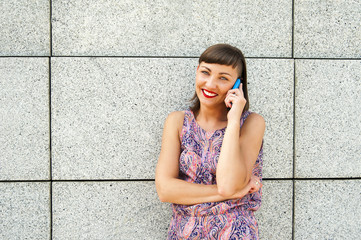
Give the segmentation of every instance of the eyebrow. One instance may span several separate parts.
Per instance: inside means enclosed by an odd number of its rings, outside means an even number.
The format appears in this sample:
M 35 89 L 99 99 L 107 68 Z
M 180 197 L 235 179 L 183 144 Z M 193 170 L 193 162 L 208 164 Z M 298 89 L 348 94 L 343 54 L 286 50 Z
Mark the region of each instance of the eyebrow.
M 226 72 L 220 72 L 222 73 L 218 73 L 222 75 L 227 75 L 231 76 L 232 75 Z M 205 66 L 200 66 L 204 68 L 205 68 L 209 71 L 212 72 L 210 68 L 209 70 L 209 68 Z

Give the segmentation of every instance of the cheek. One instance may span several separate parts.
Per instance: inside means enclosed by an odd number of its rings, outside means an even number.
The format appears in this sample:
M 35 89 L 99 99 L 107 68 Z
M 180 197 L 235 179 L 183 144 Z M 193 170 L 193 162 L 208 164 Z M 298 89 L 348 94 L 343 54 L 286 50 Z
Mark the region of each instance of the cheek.
M 205 80 L 199 76 L 197 76 L 196 79 L 195 83 L 197 87 L 198 86 L 204 84 Z
M 222 92 L 226 92 L 231 89 L 233 85 L 231 85 L 227 82 L 223 82 L 219 84 L 219 88 Z

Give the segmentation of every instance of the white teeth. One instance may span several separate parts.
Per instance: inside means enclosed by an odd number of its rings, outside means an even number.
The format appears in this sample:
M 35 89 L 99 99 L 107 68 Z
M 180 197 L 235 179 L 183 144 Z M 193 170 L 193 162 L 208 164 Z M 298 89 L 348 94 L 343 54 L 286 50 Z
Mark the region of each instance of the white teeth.
M 217 95 L 218 94 L 207 92 L 209 91 L 204 90 L 202 91 L 206 94 L 205 95 L 212 97 Z

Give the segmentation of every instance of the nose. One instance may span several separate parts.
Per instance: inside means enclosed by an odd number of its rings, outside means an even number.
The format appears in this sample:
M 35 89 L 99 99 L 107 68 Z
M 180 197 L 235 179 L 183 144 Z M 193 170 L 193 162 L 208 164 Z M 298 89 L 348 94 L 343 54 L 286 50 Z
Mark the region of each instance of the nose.
M 205 85 L 207 89 L 212 90 L 210 89 L 215 89 L 216 87 L 216 78 L 212 76 L 208 78 Z

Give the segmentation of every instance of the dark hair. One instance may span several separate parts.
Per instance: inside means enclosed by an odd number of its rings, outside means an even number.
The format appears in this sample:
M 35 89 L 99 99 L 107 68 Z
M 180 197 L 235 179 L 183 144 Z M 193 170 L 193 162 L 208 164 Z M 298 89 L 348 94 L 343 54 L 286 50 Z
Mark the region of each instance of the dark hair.
M 249 102 L 247 86 L 247 74 L 246 63 L 245 58 L 243 54 L 239 49 L 228 44 L 218 44 L 211 46 L 204 51 L 201 55 L 199 59 L 199 64 L 203 62 L 208 63 L 213 63 L 230 66 L 237 69 L 238 71 L 239 78 L 241 78 L 242 84 L 242 88 L 244 96 L 247 101 L 245 106 L 243 112 L 247 111 L 249 108 Z M 200 102 L 195 92 L 195 94 L 191 99 L 191 104 L 190 109 L 195 113 L 199 112 L 200 106 Z

